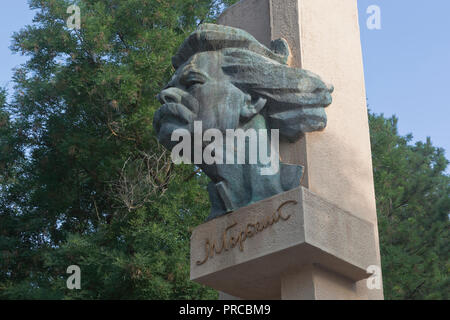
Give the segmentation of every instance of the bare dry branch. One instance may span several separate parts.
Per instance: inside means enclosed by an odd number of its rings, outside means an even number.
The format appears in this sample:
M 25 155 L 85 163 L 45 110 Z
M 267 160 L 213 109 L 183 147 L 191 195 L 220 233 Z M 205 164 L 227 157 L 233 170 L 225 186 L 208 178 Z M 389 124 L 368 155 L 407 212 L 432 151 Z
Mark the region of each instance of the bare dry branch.
M 156 151 L 151 154 L 144 152 L 139 152 L 131 156 L 125 161 L 119 174 L 119 178 L 115 181 L 111 181 L 111 192 L 112 196 L 117 203 L 119 208 L 125 208 L 130 212 L 142 207 L 156 198 L 162 197 L 167 190 L 170 181 L 174 178 L 173 165 L 169 153 L 159 145 Z

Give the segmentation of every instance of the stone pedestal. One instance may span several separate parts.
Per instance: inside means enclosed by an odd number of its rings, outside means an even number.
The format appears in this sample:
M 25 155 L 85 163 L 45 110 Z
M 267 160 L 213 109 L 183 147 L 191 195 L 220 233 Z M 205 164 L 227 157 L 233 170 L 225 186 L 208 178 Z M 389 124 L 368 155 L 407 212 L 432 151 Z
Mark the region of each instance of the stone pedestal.
M 357 293 L 356 283 L 371 276 L 365 272 L 369 266 L 377 263 L 374 225 L 343 210 L 311 192 L 303 187 L 296 189 L 259 202 L 208 222 L 196 228 L 193 232 L 191 240 L 191 280 L 211 287 L 232 296 L 244 299 L 365 299 Z
M 321 76 L 325 81 L 334 85 L 333 102 L 326 110 L 328 119 L 327 128 L 322 132 L 309 133 L 296 144 L 281 143 L 280 151 L 283 162 L 302 165 L 306 168 L 302 184 L 327 202 L 333 204 L 365 222 L 374 226 L 372 233 L 360 235 L 362 238 L 371 237 L 363 241 L 373 243 L 375 247 L 371 257 L 372 264 L 381 268 L 371 154 L 362 55 L 358 19 L 357 0 L 243 0 L 226 10 L 218 19 L 218 23 L 246 30 L 267 47 L 272 39 L 285 38 L 289 44 L 291 52 L 290 65 L 307 69 Z M 383 299 L 383 290 L 368 290 L 365 281 L 359 281 L 356 285 L 356 296 L 361 299 Z M 318 286 L 326 281 L 314 280 L 320 278 L 321 270 L 311 267 L 309 274 Z M 341 229 L 342 234 L 338 236 L 339 241 L 346 238 L 346 230 Z M 355 248 L 346 248 L 347 252 L 354 252 Z M 303 286 L 303 281 L 298 280 L 298 286 Z M 321 238 L 329 235 L 316 235 Z

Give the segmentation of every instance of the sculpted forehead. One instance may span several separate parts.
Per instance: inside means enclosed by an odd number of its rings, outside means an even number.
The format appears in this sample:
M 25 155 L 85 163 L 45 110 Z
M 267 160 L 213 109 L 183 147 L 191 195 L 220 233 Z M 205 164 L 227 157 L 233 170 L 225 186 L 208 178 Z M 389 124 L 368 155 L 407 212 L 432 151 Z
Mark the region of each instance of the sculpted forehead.
M 203 74 L 207 76 L 212 79 L 219 79 L 225 76 L 221 68 L 222 53 L 219 51 L 212 51 L 210 52 L 204 52 L 196 54 L 190 58 L 187 62 L 178 68 L 171 82 L 181 77 L 186 75 L 191 72 L 198 72 Z

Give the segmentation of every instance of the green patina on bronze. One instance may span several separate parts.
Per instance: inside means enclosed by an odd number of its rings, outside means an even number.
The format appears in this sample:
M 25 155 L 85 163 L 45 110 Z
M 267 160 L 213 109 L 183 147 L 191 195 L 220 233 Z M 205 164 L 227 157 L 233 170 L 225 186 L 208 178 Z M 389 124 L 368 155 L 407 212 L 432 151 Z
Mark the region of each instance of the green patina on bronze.
M 299 139 L 304 133 L 321 130 L 326 127 L 327 119 L 324 108 L 331 104 L 333 87 L 324 83 L 320 77 L 308 71 L 287 66 L 289 51 L 288 44 L 282 39 L 273 41 L 270 49 L 261 44 L 251 35 L 240 29 L 218 25 L 204 24 L 186 39 L 172 61 L 177 70 L 172 79 L 158 96 L 163 105 L 155 114 L 154 127 L 162 144 L 170 150 L 177 144 L 170 139 L 174 129 L 186 129 L 193 134 L 193 121 L 202 121 L 203 132 L 214 127 L 224 133 L 228 129 L 278 129 L 281 138 L 293 143 Z M 298 187 L 303 173 L 303 167 L 280 163 L 280 169 L 277 174 L 269 176 L 261 175 L 262 164 L 227 164 L 199 165 L 212 180 L 208 187 L 212 208 L 209 220 L 253 203 Z

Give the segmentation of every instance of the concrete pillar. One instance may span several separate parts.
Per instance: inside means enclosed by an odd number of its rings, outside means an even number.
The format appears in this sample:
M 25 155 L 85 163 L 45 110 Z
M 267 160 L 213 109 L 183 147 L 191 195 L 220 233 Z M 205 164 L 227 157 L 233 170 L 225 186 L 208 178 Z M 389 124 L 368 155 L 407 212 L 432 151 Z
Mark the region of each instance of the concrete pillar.
M 290 65 L 303 68 L 318 74 L 326 81 L 334 85 L 333 104 L 326 109 L 328 120 L 327 128 L 322 132 L 310 133 L 294 145 L 285 143 L 280 146 L 282 161 L 305 166 L 306 172 L 302 184 L 317 195 L 356 216 L 375 225 L 374 239 L 376 246 L 376 264 L 380 266 L 379 246 L 368 120 L 361 46 L 358 19 L 357 0 L 243 0 L 226 10 L 218 20 L 218 23 L 246 30 L 265 45 L 269 45 L 271 40 L 283 38 L 288 41 L 292 55 Z M 383 290 L 368 290 L 365 281 L 361 281 L 356 284 L 355 298 L 383 299 Z M 312 281 L 326 281 L 320 271 L 310 271 Z M 301 274 L 293 277 L 300 287 L 305 275 Z
M 338 274 L 316 265 L 307 265 L 300 270 L 283 275 L 281 279 L 281 300 L 361 300 L 369 298 L 358 292 L 355 282 Z

